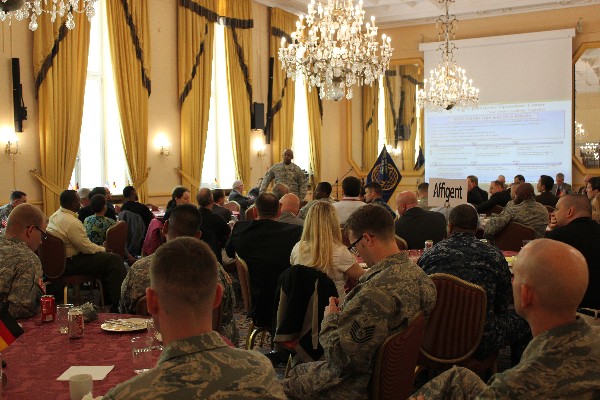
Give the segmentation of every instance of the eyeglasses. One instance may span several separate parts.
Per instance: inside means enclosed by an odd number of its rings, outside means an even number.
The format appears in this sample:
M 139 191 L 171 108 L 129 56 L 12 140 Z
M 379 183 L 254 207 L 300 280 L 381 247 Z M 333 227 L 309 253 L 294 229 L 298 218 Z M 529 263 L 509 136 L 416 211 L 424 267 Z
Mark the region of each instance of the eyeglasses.
M 47 233 L 40 229 L 38 226 L 34 225 L 29 225 L 32 226 L 36 229 L 41 233 L 41 236 L 42 240 L 46 240 L 48 236 Z
M 359 255 L 359 253 L 357 249 L 356 250 L 356 245 L 363 239 L 365 234 L 369 236 L 370 237 L 375 237 L 375 235 L 371 235 L 367 233 L 366 233 L 362 235 L 347 248 L 354 256 Z

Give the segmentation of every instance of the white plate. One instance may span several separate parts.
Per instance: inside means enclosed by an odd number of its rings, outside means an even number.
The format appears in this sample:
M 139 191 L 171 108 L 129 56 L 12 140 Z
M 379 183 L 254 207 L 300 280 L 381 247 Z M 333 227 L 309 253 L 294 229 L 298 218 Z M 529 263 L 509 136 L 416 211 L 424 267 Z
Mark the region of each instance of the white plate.
M 111 332 L 131 332 L 138 331 L 146 329 L 146 324 L 148 320 L 143 318 L 127 318 L 123 319 L 117 319 L 103 323 L 101 326 L 101 329 Z

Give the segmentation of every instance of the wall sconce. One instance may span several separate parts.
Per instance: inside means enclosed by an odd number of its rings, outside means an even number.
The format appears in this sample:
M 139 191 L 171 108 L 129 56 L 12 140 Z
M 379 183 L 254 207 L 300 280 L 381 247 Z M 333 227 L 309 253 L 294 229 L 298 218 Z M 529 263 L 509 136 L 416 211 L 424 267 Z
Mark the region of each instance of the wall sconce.
M 261 158 L 265 156 L 266 146 L 261 136 L 254 139 L 254 144 L 253 146 L 256 152 L 258 157 Z
M 3 127 L 0 131 L 0 143 L 5 143 L 4 151 L 8 156 L 12 156 L 18 154 L 19 148 L 18 137 L 14 130 L 14 129 L 7 127 Z
M 14 142 L 8 141 L 5 147 L 5 153 L 10 156 L 16 155 L 18 152 L 18 141 L 12 141 Z
M 164 145 L 162 145 L 159 152 L 160 156 L 168 157 L 170 153 L 170 146 Z
M 159 155 L 163 157 L 167 157 L 170 155 L 171 145 L 167 135 L 163 132 L 159 132 L 155 138 L 154 141 L 154 145 L 159 151 Z

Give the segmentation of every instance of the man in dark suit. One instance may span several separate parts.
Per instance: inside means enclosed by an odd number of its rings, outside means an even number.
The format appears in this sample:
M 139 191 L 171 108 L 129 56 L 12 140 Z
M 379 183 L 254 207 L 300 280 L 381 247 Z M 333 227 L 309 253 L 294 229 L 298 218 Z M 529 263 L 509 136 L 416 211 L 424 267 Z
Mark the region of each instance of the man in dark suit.
M 132 212 L 141 216 L 143 220 L 146 227 L 147 228 L 154 216 L 148 207 L 144 204 L 138 202 L 138 196 L 136 190 L 133 186 L 126 186 L 123 190 L 123 199 L 124 203 L 121 207 L 121 211 L 128 211 Z
M 225 221 L 228 222 L 231 220 L 232 215 L 232 211 L 222 206 L 225 202 L 225 193 L 223 189 L 215 189 L 212 191 L 213 199 L 213 205 L 212 212 L 217 215 L 219 215 L 224 218 Z
M 584 297 L 580 304 L 581 308 L 600 310 L 600 225 L 591 219 L 592 209 L 589 201 L 584 195 L 570 194 L 560 198 L 552 215 L 550 225 L 552 229 L 545 237 L 569 244 L 581 252 L 585 258 L 587 263 L 589 274 L 588 286 Z
M 232 190 L 229 195 L 229 202 L 233 201 L 237 202 L 240 206 L 240 220 L 244 219 L 246 210 L 254 203 L 254 199 L 243 195 L 244 183 L 240 180 L 235 180 L 232 186 Z
M 552 192 L 555 196 L 560 197 L 567 194 L 571 194 L 572 193 L 572 189 L 571 185 L 564 182 L 564 174 L 560 173 L 559 172 L 556 176 L 556 180 L 554 186 L 553 184 Z
M 557 203 L 558 199 L 552 192 L 552 189 L 554 185 L 554 180 L 551 176 L 545 175 L 541 175 L 538 181 L 537 186 L 537 191 L 541 193 L 535 197 L 535 200 L 540 203 L 546 206 L 555 207 Z
M 497 180 L 492 182 L 491 181 L 490 190 L 491 195 L 489 199 L 477 205 L 476 209 L 478 213 L 486 213 L 490 211 L 493 207 L 497 205 L 503 207 L 511 200 L 511 192 L 510 188 L 505 190 L 502 182 Z
M 488 200 L 488 193 L 482 189 L 478 187 L 478 177 L 470 174 L 467 178 L 468 191 L 467 198 L 468 203 L 475 205 L 477 205 L 487 200 Z
M 273 304 L 278 278 L 282 271 L 290 266 L 290 256 L 292 248 L 300 239 L 302 232 L 302 226 L 283 223 L 276 221 L 280 214 L 280 204 L 276 196 L 270 193 L 262 193 L 256 200 L 254 209 L 255 219 L 251 221 L 240 221 L 235 224 L 230 238 L 226 246 L 227 255 L 233 258 L 236 254 L 247 263 L 249 269 L 252 299 L 252 309 L 250 315 L 257 326 L 270 326 L 272 322 Z
M 396 221 L 395 228 L 395 233 L 406 241 L 409 249 L 423 249 L 425 241 L 432 240 L 434 244 L 443 240 L 446 236 L 446 219 L 442 213 L 431 211 L 427 211 L 419 207 L 416 194 L 413 192 L 406 191 L 400 193 L 397 198 L 397 207 L 400 218 Z
M 210 189 L 206 188 L 202 188 L 197 192 L 196 197 L 202 218 L 201 230 L 203 234 L 202 239 L 207 242 L 215 254 L 219 262 L 222 262 L 221 249 L 223 249 L 226 243 L 230 233 L 230 229 L 226 221 L 221 216 L 217 215 L 212 212 L 213 202 L 213 198 Z

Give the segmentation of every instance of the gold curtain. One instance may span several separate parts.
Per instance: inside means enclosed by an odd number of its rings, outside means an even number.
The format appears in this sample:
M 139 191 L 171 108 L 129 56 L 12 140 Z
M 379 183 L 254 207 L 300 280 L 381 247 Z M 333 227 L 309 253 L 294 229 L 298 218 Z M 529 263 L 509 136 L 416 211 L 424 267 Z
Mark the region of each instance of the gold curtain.
M 249 161 L 250 153 L 251 119 L 250 107 L 252 102 L 251 66 L 252 40 L 252 30 L 253 26 L 252 13 L 252 0 L 237 0 L 233 1 L 219 0 L 219 15 L 226 17 L 225 23 L 226 27 L 225 42 L 227 61 L 227 70 L 229 85 L 229 94 L 233 135 L 233 152 L 237 178 L 245 182 L 250 182 L 250 165 Z
M 121 124 L 121 135 L 130 174 L 139 197 L 140 202 L 145 203 L 147 195 L 147 179 L 148 99 L 151 91 L 150 72 L 150 43 L 148 9 L 147 2 L 143 1 L 115 0 L 107 0 L 106 4 L 108 28 L 108 32 L 117 99 Z
M 363 133 L 363 169 L 370 170 L 377 159 L 380 149 L 378 149 L 378 103 L 379 81 L 375 81 L 371 86 L 366 85 L 362 87 Z
M 319 93 L 317 88 L 313 88 L 310 92 L 307 85 L 307 103 L 309 123 L 310 168 L 312 172 L 312 182 L 311 182 L 313 189 L 321 180 L 321 143 L 322 121 L 322 104 L 319 98 Z
M 400 67 L 400 75 L 402 78 L 402 89 L 404 92 L 404 105 L 402 114 L 400 117 L 403 125 L 410 127 L 410 138 L 406 141 L 402 141 L 403 167 L 404 170 L 412 170 L 415 162 L 415 152 L 419 150 L 415 143 L 417 127 L 416 118 L 416 89 L 419 76 L 418 71 L 419 67 L 416 65 L 405 65 Z
M 392 67 L 386 71 L 386 73 L 383 78 L 384 97 L 380 100 L 384 102 L 385 133 L 386 141 L 385 143 L 395 147 L 397 144 L 395 140 L 395 109 L 400 100 L 400 91 L 397 67 Z M 403 169 L 401 165 L 399 169 Z
M 87 73 L 88 55 L 90 35 L 90 25 L 85 14 L 74 14 L 76 28 L 70 31 L 64 24 L 52 23 L 50 18 L 46 17 L 38 19 L 39 28 L 34 32 L 33 49 L 33 65 L 38 102 L 39 116 L 40 159 L 41 166 L 40 181 L 43 185 L 43 210 L 49 216 L 59 207 L 59 196 L 50 188 L 44 185 L 44 181 L 56 188 L 66 188 L 71 177 L 77 155 L 82 121 L 85 88 Z
M 270 129 L 272 140 L 272 155 L 276 158 L 280 157 L 286 149 L 291 148 L 292 144 L 294 120 L 295 100 L 295 83 L 291 78 L 287 78 L 278 57 L 278 51 L 281 46 L 281 38 L 286 37 L 286 43 L 290 43 L 290 34 L 295 31 L 295 25 L 298 18 L 296 15 L 289 13 L 277 8 L 271 8 L 270 45 L 270 57 L 274 58 L 273 77 L 273 97 L 271 106 L 272 114 L 272 118 Z
M 207 17 L 208 13 L 200 9 L 216 11 L 216 0 L 187 0 L 179 3 L 178 12 L 178 82 L 181 109 L 180 113 L 181 129 L 181 167 L 182 185 L 190 189 L 191 193 L 196 193 L 199 187 L 206 143 L 211 92 L 212 68 L 214 33 L 214 21 L 210 21 Z

